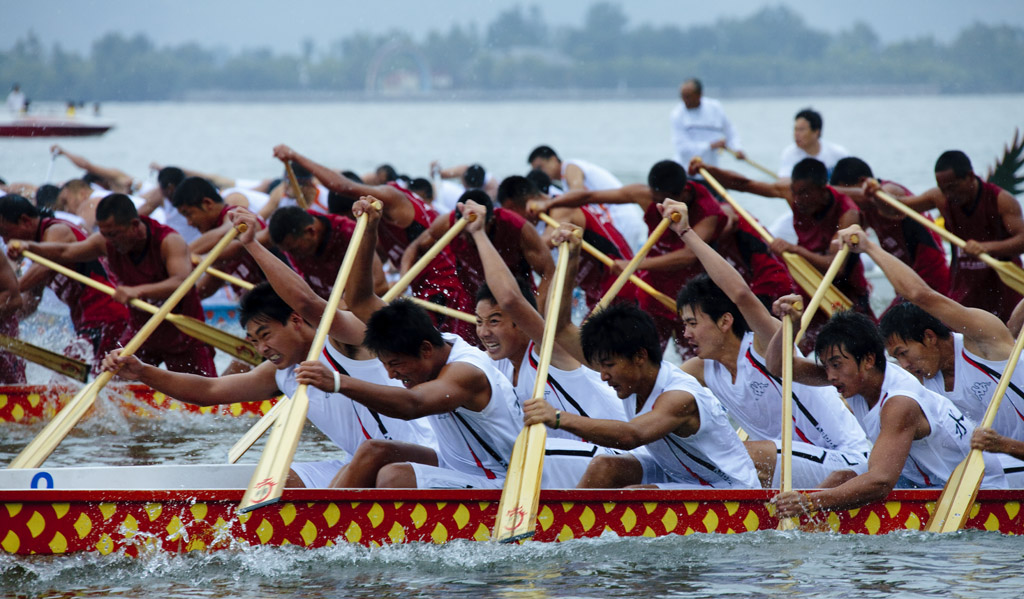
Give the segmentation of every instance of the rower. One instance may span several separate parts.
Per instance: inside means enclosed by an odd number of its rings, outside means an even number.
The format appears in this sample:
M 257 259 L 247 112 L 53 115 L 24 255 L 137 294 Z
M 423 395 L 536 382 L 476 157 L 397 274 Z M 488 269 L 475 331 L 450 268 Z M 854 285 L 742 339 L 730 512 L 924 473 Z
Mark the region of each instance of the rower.
M 22 307 L 23 301 L 16 274 L 7 256 L 0 256 L 0 334 L 15 338 L 19 336 L 19 320 L 17 314 Z M 25 362 L 19 357 L 12 353 L 0 349 L 0 384 L 26 384 L 25 369 Z
M 904 203 L 920 212 L 934 208 L 939 210 L 949 231 L 967 242 L 964 248 L 953 248 L 949 297 L 960 304 L 985 310 L 994 314 L 1005 322 L 1022 296 L 1002 282 L 996 271 L 984 263 L 978 256 L 983 253 L 1021 265 L 1020 255 L 1024 250 L 1024 222 L 1020 205 L 1013 195 L 993 184 L 985 182 L 975 175 L 969 157 L 959 150 L 950 150 L 940 155 L 934 167 L 937 186 L 917 196 L 904 198 Z M 865 192 L 871 196 L 878 186 L 868 183 Z
M 485 227 L 486 235 L 515 277 L 528 282 L 532 288 L 535 274 L 540 279 L 536 287 L 536 296 L 546 298 L 550 280 L 554 273 L 554 263 L 551 256 L 534 227 L 519 215 L 503 208 L 494 208 L 491 198 L 483 191 L 478 189 L 465 192 L 459 199 L 460 203 L 471 201 L 486 208 L 485 222 L 480 225 Z M 472 236 L 464 234 L 452 240 L 449 246 L 456 261 L 459 280 L 467 293 L 474 297 L 484 282 L 484 269 Z M 452 213 L 435 219 L 426 232 L 417 237 L 405 250 L 401 262 L 403 272 L 407 271 L 424 252 L 430 249 L 455 223 L 462 215 L 457 208 Z
M 16 256 L 24 249 L 54 261 L 88 263 L 106 256 L 111 274 L 119 283 L 113 296 L 116 301 L 126 304 L 132 299 L 159 302 L 169 297 L 186 278 L 192 266 L 184 239 L 172 229 L 138 213 L 132 200 L 124 194 L 111 194 L 100 201 L 96 209 L 96 217 L 100 232 L 74 243 L 25 242 L 18 248 L 11 248 L 9 252 Z M 156 365 L 163 363 L 169 370 L 216 376 L 212 350 L 210 346 L 180 332 L 171 323 L 163 322 L 136 353 L 145 362 Z M 203 321 L 204 314 L 198 293 L 192 288 L 172 311 Z M 128 325 L 122 335 L 121 342 L 125 343 L 141 329 L 151 315 L 132 309 Z
M 296 370 L 297 381 L 321 388 L 334 388 L 371 409 L 396 418 L 410 420 L 425 416 L 434 430 L 439 448 L 432 459 L 423 459 L 397 450 L 391 459 L 377 462 L 376 487 L 460 488 L 502 488 L 521 417 L 511 382 L 496 369 L 488 356 L 456 335 L 439 333 L 423 309 L 402 298 L 387 305 L 373 293 L 371 280 L 372 256 L 377 246 L 377 228 L 383 214 L 370 204 L 377 199 L 369 196 L 353 204 L 353 213 L 369 215 L 369 225 L 361 240 L 353 270 L 345 290 L 345 299 L 353 313 L 366 323 L 365 347 L 376 353 L 391 378 L 401 381 L 405 387 L 394 387 L 343 375 L 338 379 L 319 362 L 304 362 Z
M 308 209 L 321 213 L 329 213 L 328 200 L 329 191 L 306 167 L 299 163 L 292 163 L 291 168 L 304 200 L 301 204 L 308 204 Z M 269 219 L 275 210 L 280 208 L 301 205 L 295 197 L 296 193 L 293 186 L 289 180 L 290 176 L 286 168 L 281 185 L 276 186 L 270 193 L 267 200 L 257 212 L 262 218 Z
M 527 161 L 531 168 L 542 170 L 553 181 L 560 183 L 564 191 L 599 191 L 617 189 L 622 187 L 621 181 L 605 168 L 581 159 L 570 159 L 563 161 L 550 146 L 537 146 L 529 155 Z M 633 251 L 639 249 L 646 239 L 643 213 L 634 206 L 622 205 L 603 205 L 602 209 L 607 213 L 618 229 L 622 232 Z
M 300 165 L 307 169 L 331 191 L 329 202 L 332 214 L 351 215 L 353 203 L 363 196 L 372 195 L 383 203 L 383 219 L 380 225 L 378 254 L 396 269 L 400 268 L 401 257 L 408 246 L 437 219 L 437 213 L 419 197 L 393 182 L 380 185 L 365 185 L 352 180 L 296 152 L 285 144 L 274 147 L 274 155 L 280 160 Z M 412 294 L 421 299 L 466 312 L 472 311 L 472 297 L 466 293 L 458 279 L 454 257 L 449 247 L 444 249 L 411 284 Z M 463 321 L 432 314 L 431 318 L 442 332 L 454 332 L 470 343 L 475 343 L 475 334 L 471 325 Z
M 76 166 L 86 171 L 95 183 L 104 189 L 114 193 L 130 194 L 134 190 L 133 186 L 134 182 L 133 178 L 122 170 L 112 167 L 107 167 L 95 164 L 81 156 L 68 151 L 56 144 L 51 147 L 51 153 L 55 156 L 65 156 Z
M 841 393 L 874 446 L 867 464 L 853 469 L 857 475 L 837 486 L 807 495 L 793 491 L 776 496 L 776 515 L 780 518 L 797 516 L 808 511 L 851 509 L 885 499 L 893 488 L 939 488 L 945 485 L 956 467 L 968 454 L 973 421 L 945 397 L 927 389 L 908 371 L 885 360 L 885 345 L 877 326 L 867 315 L 851 311 L 835 313 L 821 330 L 814 345 L 819 362 L 795 356 L 793 367 L 793 382 L 822 387 L 832 385 Z M 986 468 L 982 488 L 1007 488 L 1007 482 L 995 456 L 985 455 Z M 766 358 L 769 371 L 778 376 L 782 369 L 782 335 L 780 331 L 771 340 Z M 790 295 L 778 300 L 772 308 L 778 317 L 789 316 L 798 321 L 802 313 L 793 306 L 802 300 L 799 295 Z
M 189 243 L 188 251 L 194 256 L 201 256 L 210 251 L 216 244 L 233 226 L 227 216 L 239 206 L 227 204 L 210 181 L 196 177 L 190 177 L 183 180 L 176 186 L 171 202 L 174 209 L 184 217 L 189 225 L 200 232 L 200 236 Z M 244 250 L 239 240 L 234 240 L 222 252 L 213 266 L 225 272 L 254 285 L 265 280 L 262 272 L 252 259 Z M 196 286 L 200 296 L 204 299 L 211 296 L 225 284 L 223 279 L 206 273 Z M 267 228 L 261 218 L 254 223 L 257 232 Z M 240 295 L 246 290 L 232 284 L 235 293 Z
M 859 234 L 858 243 L 850 245 L 852 249 L 866 254 L 876 262 L 893 286 L 895 292 L 907 300 L 892 307 L 882 316 L 880 327 L 888 352 L 901 366 L 919 379 L 927 389 L 945 396 L 974 422 L 981 422 L 1012 351 L 1014 337 L 998 317 L 984 310 L 964 306 L 929 287 L 913 269 L 864 236 L 861 228 L 854 226 L 839 232 L 843 240 Z M 1020 390 L 1024 383 L 1024 369 L 1017 364 L 992 427 L 998 434 L 1016 440 L 1024 440 L 1024 395 Z M 1012 487 L 1024 486 L 1024 464 L 1012 458 L 1000 461 Z
M 950 272 L 941 240 L 937 234 L 877 197 L 865 195 L 861 188 L 869 180 L 874 179 L 874 174 L 867 163 L 857 157 L 846 157 L 837 162 L 830 179 L 830 185 L 851 198 L 857 205 L 862 215 L 863 225 L 874 230 L 882 247 L 909 266 L 922 277 L 931 288 L 945 295 L 949 289 Z M 896 198 L 913 196 L 907 188 L 893 181 L 881 180 L 881 189 Z M 899 304 L 903 299 L 897 295 L 889 307 Z
M 598 208 L 590 205 L 579 207 L 553 207 L 547 210 L 550 217 L 559 222 L 568 223 L 583 229 L 583 239 L 612 259 L 628 261 L 634 256 L 625 239 L 607 216 L 599 212 Z M 511 176 L 503 180 L 498 188 L 497 203 L 504 209 L 514 212 L 534 225 L 541 234 L 542 240 L 549 241 L 554 230 L 547 227 L 529 207 L 533 203 L 544 205 L 550 198 L 547 190 L 554 187 L 549 185 L 550 179 L 541 171 L 533 171 L 548 181 L 543 192 L 529 177 Z M 617 274 L 595 257 L 587 253 L 581 257 L 575 283 L 583 291 L 587 305 L 592 310 L 617 279 Z M 632 283 L 627 283 L 613 301 L 635 301 L 637 290 Z
M 20 289 L 30 301 L 30 312 L 35 309 L 42 297 L 44 288 L 48 286 L 61 301 L 67 305 L 75 333 L 91 347 L 94 373 L 98 373 L 103 356 L 118 345 L 129 319 L 128 307 L 113 300 L 109 295 L 69 279 L 41 265 L 32 264 L 18 281 Z M 71 243 L 84 241 L 88 236 L 82 228 L 41 211 L 20 195 L 8 195 L 0 198 L 0 233 L 6 242 L 14 240 L 55 243 Z M 103 265 L 97 260 L 72 265 L 78 272 L 106 285 L 113 286 Z
M 698 355 L 684 362 L 682 369 L 710 389 L 750 437 L 746 444 L 765 488 L 779 488 L 781 469 L 782 409 L 783 398 L 780 379 L 769 374 L 764 364 L 768 343 L 782 325 L 768 310 L 735 269 L 689 227 L 685 204 L 666 199 L 661 211 L 666 217 L 678 212 L 683 217 L 670 226 L 688 245 L 707 273 L 691 279 L 680 293 L 677 302 L 687 339 Z M 795 437 L 793 455 L 793 485 L 797 488 L 815 488 L 832 486 L 844 476 L 832 477 L 832 473 L 865 463 L 871 446 L 859 425 L 834 390 L 796 384 L 793 392 Z
M 438 195 L 432 199 L 431 206 L 441 214 L 453 212 L 457 203 L 461 201 L 461 196 L 468 191 L 475 190 L 481 190 L 494 200 L 497 196 L 499 184 L 498 179 L 486 171 L 481 164 L 464 164 L 442 168 L 438 161 L 433 161 L 430 166 L 430 173 L 436 173 L 441 179 Z M 453 183 L 451 179 L 457 179 L 459 183 Z
M 629 304 L 614 304 L 591 315 L 581 328 L 580 341 L 584 356 L 623 401 L 628 422 L 590 418 L 557 410 L 542 399 L 531 399 L 524 407 L 526 425 L 544 424 L 551 429 L 563 429 L 595 443 L 615 449 L 628 450 L 644 447 L 653 457 L 652 463 L 644 464 L 633 456 L 596 456 L 580 481 L 580 487 L 611 488 L 642 484 L 658 488 L 761 488 L 757 472 L 748 452 L 732 428 L 722 406 L 714 396 L 691 376 L 667 361 L 663 361 L 654 321 L 648 314 Z

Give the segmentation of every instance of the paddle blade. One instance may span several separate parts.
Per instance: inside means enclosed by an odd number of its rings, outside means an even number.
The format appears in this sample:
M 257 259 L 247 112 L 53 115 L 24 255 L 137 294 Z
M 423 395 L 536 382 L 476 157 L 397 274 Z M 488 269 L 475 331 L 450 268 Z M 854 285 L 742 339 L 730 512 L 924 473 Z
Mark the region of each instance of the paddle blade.
M 90 369 L 86 363 L 42 348 L 13 337 L 0 334 L 0 347 L 25 359 L 59 373 L 83 382 L 87 381 Z
M 985 466 L 982 452 L 978 450 L 972 450 L 964 461 L 955 469 L 936 504 L 936 509 L 925 528 L 926 532 L 954 532 L 961 529 L 968 518 L 985 473 Z
M 75 396 L 14 459 L 8 467 L 13 469 L 20 468 L 36 468 L 40 467 L 94 403 L 99 393 L 114 375 L 110 371 L 102 373 L 91 383 L 78 392 Z
M 518 452 L 522 454 L 522 459 L 515 464 L 511 463 L 501 503 L 499 507 L 499 516 L 494 533 L 495 540 L 504 543 L 511 543 L 530 538 L 534 535 L 536 527 L 546 439 L 546 426 L 542 424 L 535 424 L 521 432 L 513 452 L 514 461 Z M 517 466 L 518 473 L 512 471 Z M 509 492 L 515 488 L 518 492 Z
M 262 363 L 263 359 L 256 351 L 252 343 L 196 319 L 184 315 L 172 313 L 168 315 L 166 319 L 182 332 L 198 340 L 208 344 L 254 366 Z
M 254 472 L 248 488 L 239 506 L 239 513 L 245 513 L 276 502 L 280 499 L 286 483 L 291 463 L 304 427 L 309 403 L 306 385 L 300 385 L 290 401 L 284 402 L 287 406 L 276 419 L 267 444 L 267 448 L 275 448 L 275 451 L 265 450 Z
M 517 437 L 509 463 L 504 486 L 499 504 L 497 520 L 493 532 L 492 539 L 499 542 L 512 542 L 512 533 L 519 524 L 519 516 L 514 509 L 519 503 L 519 495 L 525 464 L 526 452 L 528 441 L 528 430 L 524 427 Z
M 228 463 L 236 463 L 274 423 L 282 412 L 286 409 L 286 405 L 289 400 L 287 397 L 281 397 L 269 411 L 261 417 L 259 421 L 255 424 L 229 449 L 228 456 Z

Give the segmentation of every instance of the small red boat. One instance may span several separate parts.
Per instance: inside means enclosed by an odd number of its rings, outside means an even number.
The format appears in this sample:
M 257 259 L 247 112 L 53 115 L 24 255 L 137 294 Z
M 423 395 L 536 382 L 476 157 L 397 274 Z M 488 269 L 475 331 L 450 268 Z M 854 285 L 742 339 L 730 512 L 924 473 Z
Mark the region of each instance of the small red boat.
M 67 118 L 62 118 L 28 116 L 0 122 L 0 137 L 72 137 L 102 135 L 114 126 L 108 123 L 83 121 Z

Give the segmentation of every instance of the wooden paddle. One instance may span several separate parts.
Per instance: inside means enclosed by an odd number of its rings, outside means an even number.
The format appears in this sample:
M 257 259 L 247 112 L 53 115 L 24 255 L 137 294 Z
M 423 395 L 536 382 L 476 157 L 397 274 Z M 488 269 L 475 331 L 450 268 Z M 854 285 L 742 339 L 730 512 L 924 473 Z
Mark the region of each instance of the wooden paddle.
M 788 314 L 782 318 L 782 352 L 782 424 L 780 478 L 781 484 L 780 493 L 792 491 L 792 466 L 793 432 L 794 427 L 792 395 L 794 348 L 795 343 L 792 317 Z M 792 530 L 796 528 L 798 523 L 795 518 L 784 518 L 779 521 L 778 530 Z M 795 304 L 796 310 L 800 308 Z
M 497 520 L 492 534 L 497 542 L 510 543 L 531 537 L 535 532 L 546 439 L 546 425 L 539 423 L 523 429 L 517 438 L 509 464 L 504 487 L 499 504 Z M 542 341 L 533 392 L 533 398 L 543 398 L 558 324 L 558 317 L 568 269 L 569 250 L 567 241 L 560 244 L 554 282 L 548 297 Z
M 26 342 L 20 339 L 0 334 L 0 347 L 11 353 L 56 372 L 83 382 L 87 381 L 90 369 L 89 365 L 82 361 L 62 355 Z
M 427 310 L 435 312 L 443 315 L 470 323 L 475 325 L 477 321 L 476 316 L 459 310 L 444 306 L 413 296 L 402 296 L 410 301 L 422 307 Z
M 948 242 L 962 249 L 966 246 L 966 241 L 926 218 L 916 211 L 886 192 L 879 190 L 875 195 L 891 206 L 933 231 Z M 1002 281 L 1016 292 L 1024 294 L 1024 269 L 1011 262 L 999 260 L 987 253 L 980 253 L 978 258 L 995 270 Z
M 819 288 L 822 278 L 821 274 L 803 257 L 793 253 L 785 252 L 782 257 L 793 279 L 808 295 L 812 295 Z M 739 216 L 748 222 L 768 245 L 775 239 L 753 216 L 749 214 L 703 166 L 699 171 L 704 178 L 730 205 Z M 852 307 L 852 302 L 840 291 L 831 284 L 826 292 L 826 301 L 822 309 L 830 316 L 838 309 L 848 309 Z
M 848 258 L 850 251 L 850 247 L 844 244 L 837 252 L 813 295 L 807 308 L 802 315 L 799 330 L 795 337 L 795 342 L 799 343 L 805 334 L 834 279 Z M 850 239 L 855 245 L 858 241 L 858 236 L 851 234 Z
M 671 218 L 663 218 L 652 232 L 647 240 L 628 263 L 609 289 L 605 293 L 594 308 L 593 313 L 608 306 L 636 270 L 641 262 L 673 222 L 678 222 L 681 218 L 680 213 L 673 213 Z M 674 314 L 676 310 L 674 302 L 671 308 Z
M 169 313 L 165 319 L 184 333 L 230 354 L 235 357 L 256 366 L 263 360 L 250 342 L 220 330 L 196 319 L 181 314 Z M 112 296 L 116 293 L 113 287 L 85 276 L 67 267 L 37 255 L 29 251 L 22 251 L 24 256 L 67 277 L 92 288 Z M 133 307 L 155 315 L 160 309 L 140 299 L 133 299 L 128 303 Z M 15 241 L 10 245 L 14 246 L 19 242 Z
M 925 528 L 926 532 L 954 532 L 962 528 L 968 518 L 985 473 L 984 457 L 981 450 L 971 449 L 968 455 L 954 471 L 944 487 L 934 511 Z M 993 396 L 986 410 L 980 428 L 991 428 L 1024 347 L 1024 329 L 1022 329 L 1017 338 Z
M 634 274 L 630 274 L 629 281 L 674 312 L 676 311 L 676 306 L 675 301 L 666 294 L 662 293 Z M 585 240 L 582 243 L 582 249 L 608 267 L 613 267 L 615 263 L 613 259 Z M 560 223 L 544 213 L 539 213 L 539 218 L 545 222 L 548 226 L 557 228 Z
M 55 449 L 94 403 L 98 394 L 113 377 L 115 373 L 111 371 L 105 371 L 79 392 L 47 425 L 10 464 L 8 468 L 38 468 Z M 244 225 L 229 230 L 203 260 L 165 301 L 159 309 L 129 341 L 121 352 L 121 356 L 130 356 L 136 352 L 159 326 L 171 311 L 192 288 L 206 269 L 238 234 Z
M 310 204 L 306 198 L 298 181 L 290 161 L 284 161 L 287 176 L 290 182 L 298 206 L 305 210 L 309 208 Z
M 756 162 L 745 156 L 741 158 L 735 150 L 725 147 L 723 149 L 737 159 L 748 163 L 748 164 L 766 174 L 774 179 L 778 179 L 777 174 L 770 169 Z
M 286 409 L 286 404 L 291 400 L 286 396 L 282 396 L 266 414 L 265 414 L 229 449 L 228 456 L 228 463 L 236 463 L 274 423 L 281 413 Z
M 249 486 L 239 506 L 239 512 L 245 513 L 278 501 L 283 493 L 290 466 L 306 421 L 309 402 L 306 384 L 300 384 L 290 400 L 281 400 L 286 406 L 274 421 L 274 427 L 251 479 Z M 325 344 L 346 284 L 354 265 L 358 247 L 368 225 L 368 215 L 364 213 L 358 219 L 322 317 L 307 355 L 307 361 L 317 360 Z M 373 206 L 379 210 L 382 205 L 378 200 Z
M 417 276 L 432 262 L 434 258 L 442 252 L 454 238 L 460 234 L 470 221 L 475 219 L 475 214 L 462 217 L 456 221 L 442 237 L 435 242 L 433 246 L 422 255 L 414 264 L 385 294 L 381 299 L 388 303 L 399 297 Z

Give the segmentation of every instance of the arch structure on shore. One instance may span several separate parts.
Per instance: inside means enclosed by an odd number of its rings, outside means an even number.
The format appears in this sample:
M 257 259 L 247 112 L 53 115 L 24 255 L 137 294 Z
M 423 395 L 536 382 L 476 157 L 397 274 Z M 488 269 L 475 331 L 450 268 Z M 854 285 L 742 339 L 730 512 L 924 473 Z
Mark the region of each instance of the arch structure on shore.
M 378 81 L 381 69 L 390 58 L 403 55 L 413 59 L 419 73 L 419 91 L 424 92 L 430 92 L 432 87 L 430 67 L 425 55 L 412 45 L 404 41 L 392 41 L 381 47 L 373 57 L 367 69 L 364 90 L 369 95 L 374 95 L 378 93 Z

